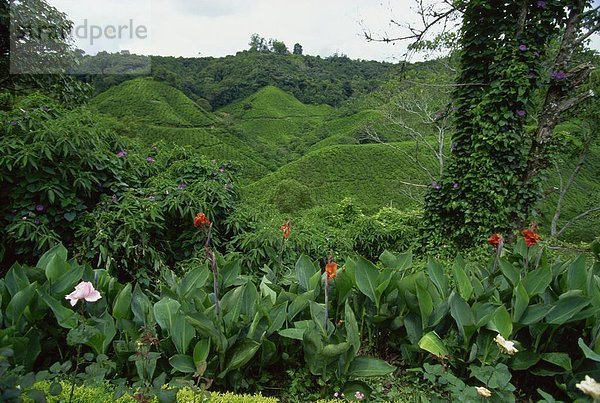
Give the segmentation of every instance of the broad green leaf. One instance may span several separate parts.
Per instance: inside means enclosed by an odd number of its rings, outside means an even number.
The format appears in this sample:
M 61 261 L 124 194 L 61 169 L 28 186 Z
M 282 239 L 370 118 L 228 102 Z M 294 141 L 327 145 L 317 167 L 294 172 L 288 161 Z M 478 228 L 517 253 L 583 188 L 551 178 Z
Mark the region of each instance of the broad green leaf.
M 513 324 L 509 313 L 506 308 L 502 305 L 496 309 L 488 323 L 488 328 L 499 333 L 501 335 L 506 339 L 508 339 L 512 333 L 513 328 Z
M 378 309 L 379 303 L 376 290 L 379 283 L 379 270 L 372 263 L 361 257 L 359 257 L 355 266 L 355 274 L 356 284 L 360 291 L 366 296 L 375 304 Z
M 153 312 L 152 306 L 149 299 L 138 284 L 136 284 L 133 291 L 131 308 L 134 315 L 134 321 L 140 326 L 144 325 L 148 325 L 150 323 L 154 323 Z
M 539 295 L 543 294 L 548 287 L 552 281 L 552 272 L 549 268 L 545 267 L 541 267 L 539 268 L 527 273 L 523 281 L 523 284 L 526 290 L 528 295 L 532 296 Z
M 412 252 L 403 253 L 403 254 L 396 255 L 392 253 L 387 250 L 385 250 L 379 257 L 380 262 L 383 263 L 385 268 L 392 269 L 398 271 L 403 271 L 409 269 L 412 265 Z
M 62 296 L 67 293 L 71 292 L 74 288 L 76 284 L 80 282 L 83 276 L 85 268 L 83 266 L 79 266 L 71 265 L 69 270 L 52 283 L 50 287 L 50 290 L 53 295 L 57 295 Z
M 528 326 L 540 322 L 544 318 L 551 308 L 549 306 L 541 304 L 535 304 L 527 307 L 525 311 L 520 320 L 520 323 Z
M 388 375 L 396 370 L 396 367 L 389 364 L 384 360 L 368 357 L 361 356 L 356 358 L 351 362 L 348 373 L 348 376 L 353 377 L 375 377 Z
M 567 353 L 546 353 L 541 355 L 541 359 L 552 364 L 559 366 L 567 371 L 572 371 L 572 365 L 570 357 Z
M 310 301 L 314 301 L 314 291 L 310 291 L 296 296 L 290 305 L 288 309 L 288 320 L 291 321 L 296 317 L 296 315 L 304 310 Z
M 275 304 L 277 296 L 276 292 L 268 286 L 273 283 L 267 279 L 265 275 L 263 277 L 260 284 L 260 289 L 263 296 L 266 297 L 270 298 L 272 304 Z
M 296 276 L 298 280 L 301 289 L 305 292 L 311 289 L 310 283 L 310 279 L 313 275 L 319 271 L 314 265 L 312 261 L 306 256 L 302 255 L 296 263 L 295 268 Z
M 289 329 L 284 329 L 277 331 L 280 336 L 288 338 L 302 341 L 303 339 L 304 334 L 306 330 L 305 328 L 299 329 L 301 328 L 287 328 Z
M 417 297 L 419 304 L 419 308 L 421 316 L 421 320 L 423 329 L 428 328 L 429 318 L 434 309 L 432 300 L 431 296 L 427 290 L 419 283 L 417 283 L 416 288 L 417 293 Z
M 352 346 L 356 354 L 360 349 L 360 336 L 359 329 L 357 321 L 348 301 L 346 301 L 345 306 L 345 315 L 344 317 L 345 321 L 344 323 L 346 332 L 346 336 L 348 341 Z
M 519 270 L 512 265 L 507 259 L 501 258 L 499 261 L 499 265 L 500 269 L 504 276 L 508 279 L 512 286 L 514 286 L 519 282 L 520 278 L 520 274 Z
M 568 290 L 587 290 L 587 271 L 585 265 L 585 255 L 581 255 L 573 261 L 570 265 L 568 269 L 567 276 L 567 284 Z
M 16 293 L 11 299 L 6 307 L 5 316 L 9 323 L 15 326 L 24 313 L 26 309 L 35 295 L 38 286 L 36 281 L 28 286 Z
M 113 316 L 118 319 L 129 319 L 131 311 L 131 305 L 133 296 L 132 293 L 132 287 L 131 283 L 127 283 L 123 289 L 119 293 L 115 299 L 113 305 Z
M 444 272 L 443 266 L 436 260 L 430 257 L 428 261 L 427 270 L 428 274 L 430 278 L 437 288 L 441 296 L 445 299 L 449 296 L 449 291 L 448 280 Z
M 354 283 L 351 277 L 346 270 L 339 270 L 335 279 L 333 283 L 334 284 L 333 289 L 336 294 L 337 298 L 336 299 L 339 304 L 343 303 L 348 297 L 353 289 Z
M 41 298 L 46 304 L 53 312 L 57 320 L 58 324 L 62 327 L 67 329 L 71 329 L 75 328 L 78 324 L 78 319 L 76 314 L 73 310 L 68 308 L 64 306 L 58 301 L 50 296 L 42 289 L 38 289 L 37 291 Z
M 453 275 L 460 295 L 464 300 L 468 301 L 471 297 L 473 293 L 473 287 L 464 269 L 465 265 L 464 260 L 458 255 L 454 263 L 453 268 Z
M 527 308 L 528 307 L 530 298 L 526 290 L 521 281 L 519 281 L 516 286 L 513 290 L 513 297 L 512 318 L 513 322 L 519 322 L 519 321 Z
M 100 318 L 93 318 L 91 321 L 98 332 L 90 338 L 90 339 L 86 344 L 94 349 L 97 355 L 105 354 L 108 348 L 116 334 L 116 329 L 114 319 L 106 310 Z
M 58 254 L 54 254 L 49 260 L 44 269 L 46 278 L 52 283 L 68 272 L 70 270 L 70 266 L 66 259 L 62 259 Z
M 193 360 L 189 355 L 178 354 L 172 356 L 169 360 L 169 362 L 173 368 L 180 372 L 185 373 L 196 373 L 196 367 Z
M 45 270 L 48 264 L 52 258 L 57 257 L 63 261 L 67 261 L 68 256 L 68 252 L 66 248 L 62 244 L 58 244 L 43 254 L 38 261 L 35 267 Z
M 445 345 L 436 332 L 432 331 L 424 335 L 423 336 L 418 343 L 419 347 L 424 350 L 430 353 L 439 358 L 445 358 L 449 356 L 449 353 Z
M 540 355 L 534 352 L 530 351 L 525 351 L 517 353 L 512 359 L 510 367 L 514 370 L 526 370 L 537 364 L 541 359 Z
M 236 284 L 238 280 L 241 273 L 241 266 L 239 260 L 236 260 L 229 262 L 220 270 L 220 274 L 222 278 L 222 287 L 227 288 L 232 286 Z
M 268 336 L 282 328 L 286 320 L 287 316 L 287 308 L 288 304 L 287 301 L 285 303 L 277 305 L 271 309 L 268 313 L 268 317 L 269 325 L 266 334 Z
M 468 303 L 453 291 L 449 299 L 450 312 L 456 323 L 459 331 L 464 341 L 468 340 L 472 332 L 471 328 L 475 326 L 475 321 L 473 313 Z
M 154 314 L 156 321 L 163 330 L 172 333 L 174 328 L 174 324 L 181 304 L 177 301 L 167 297 L 166 297 L 158 301 L 154 306 Z
M 211 343 L 209 338 L 205 338 L 197 342 L 194 348 L 193 353 L 193 360 L 196 365 L 202 362 L 207 361 L 210 351 L 210 347 Z
M 582 350 L 586 358 L 590 359 L 597 362 L 600 362 L 600 354 L 597 353 L 588 347 L 585 343 L 582 338 L 578 338 L 578 344 L 579 346 Z
M 16 293 L 25 288 L 30 284 L 30 282 L 21 265 L 15 262 L 9 270 L 4 278 L 6 287 L 11 297 L 14 297 Z
M 222 351 L 226 348 L 227 344 L 227 340 L 223 334 L 216 328 L 214 323 L 203 313 L 198 312 L 187 315 L 186 318 L 196 329 L 200 334 L 211 338 L 215 343 L 217 350 Z
M 229 355 L 229 359 L 226 365 L 226 371 L 229 371 L 240 368 L 249 362 L 254 356 L 260 347 L 260 343 L 253 340 L 246 339 L 233 346 L 231 351 Z
M 320 304 L 312 301 L 310 301 L 310 313 L 313 320 L 317 328 L 321 332 L 323 336 L 327 336 L 331 326 L 329 320 L 325 321 L 325 308 L 324 304 Z
M 200 288 L 204 287 L 211 276 L 211 272 L 206 263 L 188 272 L 183 278 L 180 284 L 179 289 L 179 295 L 183 298 L 188 298 L 192 296 L 195 290 L 202 289 Z
M 324 356 L 328 358 L 335 358 L 345 353 L 351 346 L 351 344 L 347 342 L 342 342 L 337 344 L 329 344 L 325 345 L 321 353 Z
M 191 341 L 195 337 L 196 333 L 194 327 L 189 324 L 183 315 L 178 314 L 175 319 L 172 330 L 170 333 L 174 344 L 179 354 L 185 354 Z
M 561 325 L 570 322 L 576 314 L 589 305 L 590 299 L 587 297 L 577 295 L 573 295 L 557 300 L 550 311 L 547 313 L 546 318 L 547 323 Z

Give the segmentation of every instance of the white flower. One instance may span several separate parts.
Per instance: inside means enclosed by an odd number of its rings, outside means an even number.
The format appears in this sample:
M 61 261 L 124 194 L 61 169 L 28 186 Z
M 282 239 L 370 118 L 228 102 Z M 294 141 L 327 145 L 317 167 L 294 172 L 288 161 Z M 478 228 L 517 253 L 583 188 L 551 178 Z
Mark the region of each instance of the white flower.
M 90 302 L 95 302 L 102 298 L 99 292 L 95 290 L 91 282 L 81 282 L 75 287 L 75 291 L 65 296 L 65 299 L 70 300 L 70 304 L 74 307 L 79 300 L 84 300 Z
M 476 390 L 479 395 L 485 398 L 487 398 L 491 397 L 491 391 L 484 387 L 475 387 Z
M 600 399 L 600 384 L 586 374 L 584 381 L 580 382 L 581 383 L 576 384 L 576 387 L 581 390 L 584 394 L 588 395 L 594 399 Z
M 494 340 L 498 345 L 501 351 L 509 355 L 513 355 L 519 351 L 514 347 L 514 343 L 515 342 L 504 339 L 499 333 L 495 338 Z
M 358 400 L 362 400 L 364 398 L 364 394 L 362 392 L 358 391 L 356 391 L 355 394 L 355 398 Z

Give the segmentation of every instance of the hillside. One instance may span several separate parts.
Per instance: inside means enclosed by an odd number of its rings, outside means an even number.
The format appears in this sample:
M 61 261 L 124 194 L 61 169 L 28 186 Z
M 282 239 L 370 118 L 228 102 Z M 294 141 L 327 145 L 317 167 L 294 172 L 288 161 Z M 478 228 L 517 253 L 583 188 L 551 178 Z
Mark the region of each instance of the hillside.
M 170 143 L 193 146 L 210 159 L 235 161 L 239 165 L 241 177 L 246 180 L 256 180 L 269 172 L 268 163 L 253 149 L 230 132 L 220 118 L 213 114 L 204 110 L 178 90 L 167 85 L 149 78 L 137 78 L 118 85 L 92 99 L 89 105 L 103 113 L 111 115 L 123 120 L 131 127 L 130 132 L 148 144 L 152 144 L 161 140 Z
M 165 84 L 149 78 L 140 78 L 127 81 L 97 96 L 92 100 L 91 105 L 101 112 L 120 118 L 132 118 L 139 122 L 164 126 L 187 127 L 203 127 L 212 125 L 217 121 L 211 114 L 201 108 L 179 91 Z
M 415 146 L 409 141 L 390 145 L 377 144 L 355 145 L 340 145 L 327 147 L 311 152 L 299 159 L 284 166 L 277 171 L 246 187 L 245 192 L 245 199 L 252 203 L 260 203 L 269 202 L 278 190 L 278 185 L 285 180 L 292 179 L 308 187 L 311 196 L 321 205 L 337 203 L 346 197 L 350 197 L 359 205 L 371 210 L 391 205 L 401 209 L 420 207 L 419 195 L 423 189 L 407 186 L 401 182 L 421 183 L 426 180 L 423 171 L 405 159 L 403 152 L 411 151 Z M 434 161 L 423 154 L 423 163 L 434 165 Z
M 304 142 L 304 137 L 313 129 L 323 123 L 326 117 L 332 113 L 333 109 L 327 105 L 307 105 L 302 103 L 292 95 L 272 86 L 267 86 L 256 93 L 242 100 L 222 108 L 220 112 L 230 120 L 247 144 L 252 144 L 265 158 L 272 159 L 280 163 L 288 162 L 304 151 L 298 147 Z

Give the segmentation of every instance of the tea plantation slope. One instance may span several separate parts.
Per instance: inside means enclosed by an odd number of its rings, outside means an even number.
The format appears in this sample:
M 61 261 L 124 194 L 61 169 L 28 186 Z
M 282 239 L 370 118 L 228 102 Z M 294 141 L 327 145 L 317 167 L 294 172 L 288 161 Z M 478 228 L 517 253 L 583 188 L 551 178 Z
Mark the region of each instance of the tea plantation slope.
M 149 145 L 163 140 L 168 144 L 190 145 L 209 158 L 219 160 L 231 160 L 239 166 L 242 179 L 255 180 L 269 173 L 268 162 L 252 148 L 229 131 L 220 118 L 202 109 L 178 90 L 148 78 L 140 78 L 125 82 L 95 97 L 91 102 L 91 106 L 102 112 L 120 118 L 129 128 L 129 132 Z
M 91 105 L 100 111 L 121 118 L 128 117 L 140 122 L 164 126 L 187 127 L 201 127 L 214 125 L 216 121 L 214 116 L 197 105 L 180 91 L 163 83 L 154 80 L 150 78 L 138 78 L 127 81 L 100 94 L 91 101 Z
M 335 110 L 327 105 L 307 105 L 300 102 L 292 95 L 272 86 L 268 86 L 243 100 L 225 107 L 220 110 L 226 119 L 230 119 L 248 144 L 252 144 L 267 158 L 283 163 L 297 157 L 304 151 L 302 147 L 304 136 L 319 125 Z
M 277 171 L 244 188 L 244 196 L 249 203 L 258 203 L 270 202 L 278 191 L 278 186 L 284 181 L 292 179 L 307 187 L 318 205 L 336 204 L 346 197 L 350 197 L 358 204 L 371 210 L 391 205 L 401 209 L 420 207 L 419 195 L 423 188 L 408 186 L 402 182 L 427 183 L 426 174 L 406 158 L 404 152 L 414 152 L 414 144 L 406 142 L 388 145 L 380 144 L 350 145 L 339 145 L 327 147 L 311 152 L 299 159 L 284 166 Z M 434 166 L 434 160 L 423 153 L 421 160 L 425 165 Z

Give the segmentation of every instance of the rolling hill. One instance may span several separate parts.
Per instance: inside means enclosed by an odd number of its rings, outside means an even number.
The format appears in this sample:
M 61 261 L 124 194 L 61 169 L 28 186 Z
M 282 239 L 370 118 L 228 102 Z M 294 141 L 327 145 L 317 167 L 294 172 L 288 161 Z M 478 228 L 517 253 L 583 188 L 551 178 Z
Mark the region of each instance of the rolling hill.
M 240 176 L 247 181 L 255 180 L 270 172 L 269 165 L 256 151 L 229 131 L 227 127 L 218 116 L 204 110 L 178 90 L 167 85 L 149 78 L 137 78 L 123 83 L 110 89 L 91 100 L 90 105 L 103 113 L 114 116 L 124 121 L 132 128 L 131 132 L 149 144 L 162 140 L 181 145 L 189 145 L 196 148 L 203 154 L 212 159 L 236 161 L 240 168 Z

